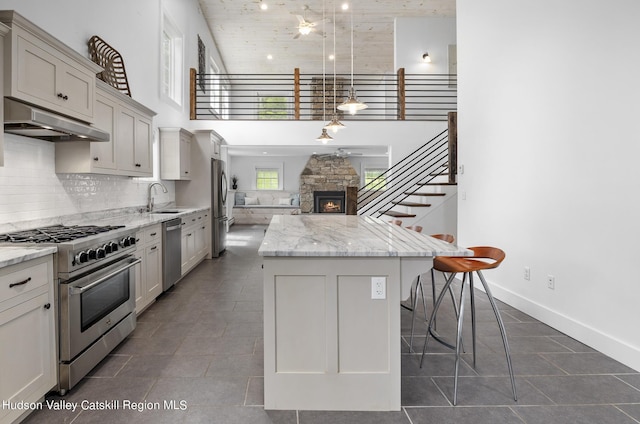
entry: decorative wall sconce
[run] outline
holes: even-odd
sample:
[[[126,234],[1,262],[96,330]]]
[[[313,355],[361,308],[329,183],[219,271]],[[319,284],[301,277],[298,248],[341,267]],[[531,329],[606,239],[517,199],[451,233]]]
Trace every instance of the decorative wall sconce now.
[[[431,61],[431,57],[430,57],[428,52],[425,52],[422,56],[422,61],[425,63],[430,63]]]

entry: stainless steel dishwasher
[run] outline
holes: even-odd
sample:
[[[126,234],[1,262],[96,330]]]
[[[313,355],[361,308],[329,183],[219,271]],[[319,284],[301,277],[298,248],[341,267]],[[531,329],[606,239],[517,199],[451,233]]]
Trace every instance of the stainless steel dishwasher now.
[[[181,277],[181,225],[182,221],[179,217],[162,223],[163,233],[163,291],[167,290],[177,282]]]

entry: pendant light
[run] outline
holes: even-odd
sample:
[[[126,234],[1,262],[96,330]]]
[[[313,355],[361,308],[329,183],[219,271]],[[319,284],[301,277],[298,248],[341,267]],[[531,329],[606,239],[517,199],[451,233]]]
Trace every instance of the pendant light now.
[[[336,102],[337,93],[336,84],[336,63],[337,59],[336,48],[336,11],[335,0],[333,0],[333,113],[331,121],[324,128],[330,130],[335,134],[341,129],[345,128],[345,125],[338,120]]]
[[[353,81],[354,63],[354,45],[353,38],[354,40],[353,31],[354,33],[353,24],[353,0],[351,9],[350,7],[351,21],[351,86],[349,90],[349,95],[347,99],[342,104],[337,107],[340,110],[349,112],[351,115],[355,115],[357,111],[363,110],[369,107],[364,103],[358,101],[355,90]]]
[[[322,93],[323,99],[323,123],[326,119],[326,71],[325,56],[326,52],[325,43],[325,0],[323,0],[323,35],[322,33],[323,41],[322,45],[323,71],[323,78],[322,83],[323,89]],[[323,128],[320,136],[315,140],[326,144],[333,139],[327,132],[327,128]]]

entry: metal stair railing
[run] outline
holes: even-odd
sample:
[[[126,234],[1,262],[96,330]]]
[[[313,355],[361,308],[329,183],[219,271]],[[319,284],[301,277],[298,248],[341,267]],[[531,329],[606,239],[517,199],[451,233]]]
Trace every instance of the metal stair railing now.
[[[380,176],[386,180],[386,191],[370,189],[379,184],[379,180],[374,180],[362,187],[358,192],[358,215],[374,215],[378,217],[384,214],[394,207],[395,203],[403,201],[413,193],[420,189],[416,186],[420,183],[427,183],[436,178],[449,161],[449,150],[448,129],[443,131],[421,146],[390,168]]]

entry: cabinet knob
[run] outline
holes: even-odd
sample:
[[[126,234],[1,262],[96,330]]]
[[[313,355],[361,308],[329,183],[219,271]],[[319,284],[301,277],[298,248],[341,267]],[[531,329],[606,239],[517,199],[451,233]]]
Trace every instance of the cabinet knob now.
[[[58,92],[57,97],[62,99],[66,101],[67,99],[68,101],[68,96],[62,93],[59,93]]]
[[[44,306],[44,309],[49,310],[51,306],[51,305],[50,303],[46,303]]]
[[[188,174],[189,172],[190,171],[185,171],[185,174]]]
[[[93,160],[95,161],[99,161],[99,157],[94,157]]]
[[[141,164],[140,163],[136,163],[135,166],[136,167],[141,167]]]

